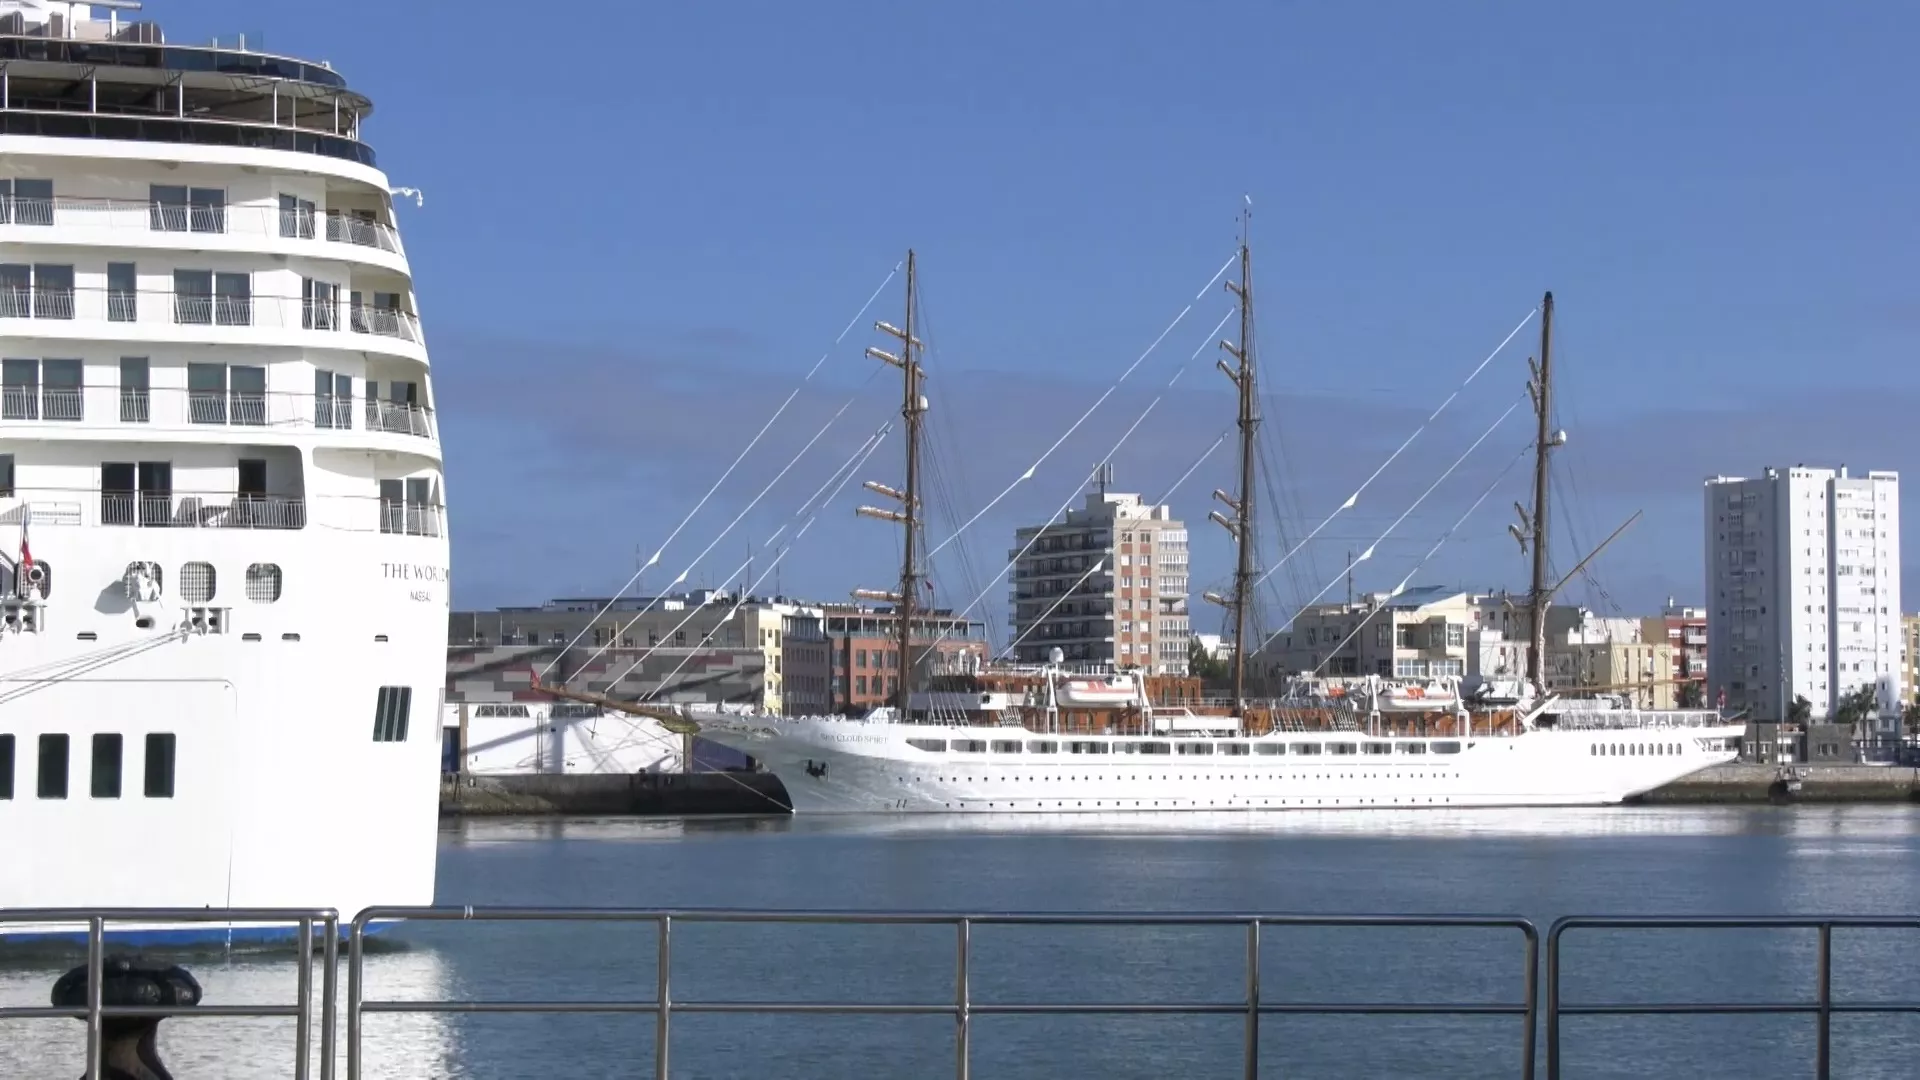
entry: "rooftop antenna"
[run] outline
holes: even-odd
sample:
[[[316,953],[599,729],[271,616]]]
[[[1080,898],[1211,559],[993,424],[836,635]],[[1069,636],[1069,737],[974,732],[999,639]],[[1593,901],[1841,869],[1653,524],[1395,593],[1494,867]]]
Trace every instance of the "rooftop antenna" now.
[[[1096,470],[1095,480],[1098,493],[1104,499],[1113,482],[1114,472],[1111,462],[1102,462]]]

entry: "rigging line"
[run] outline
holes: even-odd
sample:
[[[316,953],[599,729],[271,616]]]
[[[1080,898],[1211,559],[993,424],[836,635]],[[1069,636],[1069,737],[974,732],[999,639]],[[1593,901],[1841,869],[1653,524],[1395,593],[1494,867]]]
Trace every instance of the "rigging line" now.
[[[721,627],[731,621],[755,587],[777,568],[779,564],[817,519],[821,511],[837,499],[844,488],[883,442],[891,427],[890,423],[873,436],[863,448],[863,452],[850,462],[829,494],[818,502],[791,539],[780,550],[771,562],[740,596],[729,610],[688,653],[677,666],[664,677],[657,688],[640,700],[650,700],[665,691],[693,657],[693,651],[705,645]],[[636,661],[626,671],[631,671],[640,661]],[[622,672],[623,679],[627,672]]]
[[[1458,457],[1447,467],[1393,523],[1353,560],[1354,567],[1371,558],[1379,544],[1385,541],[1412,512],[1420,505],[1502,424],[1528,397],[1524,394],[1518,398]],[[1257,653],[1265,649],[1276,638],[1291,627],[1301,612],[1321,599],[1329,591],[1344,580],[1351,568],[1344,568],[1271,634],[1252,652]]]
[[[1191,355],[1181,363],[1160,393],[1152,399],[1106,454],[1098,459],[1093,469],[1076,486],[1074,490],[1047,520],[1049,525],[1068,510],[1073,502],[1113,456],[1184,373],[1188,366],[1212,343],[1214,336],[1234,312],[1229,312]],[[963,623],[1010,570],[1037,544],[1046,530],[1042,526],[1028,541],[986,584],[964,610],[958,613],[956,625]],[[934,639],[933,646],[937,646],[947,638],[954,627],[949,627]],[[1182,478],[1182,482],[1199,466],[1197,461]]]
[[[829,486],[839,480],[841,487],[872,453],[891,426],[890,420],[874,434],[869,436],[848,460],[840,465],[796,510],[789,521],[783,523],[760,545],[763,551],[777,542],[795,522],[809,523],[825,504],[823,497]],[[618,675],[609,680],[609,687],[619,682],[653,655],[662,645],[656,641]],[[689,608],[686,616],[661,637],[661,641],[669,640],[703,609],[704,605]],[[717,586],[722,591],[736,579],[751,569],[753,557],[750,553],[745,563]],[[743,600],[768,575],[762,574],[742,591]],[[625,632],[623,627],[614,637],[618,638]],[[768,568],[769,574],[778,563]],[[715,628],[725,623],[724,618]]]
[[[1258,585],[1291,560],[1299,550],[1314,539],[1336,516],[1356,505],[1360,496],[1433,422],[1537,314],[1538,308],[1533,308],[1481,362],[1472,372],[1410,436],[1363,482],[1347,500],[1310,533],[1288,550],[1276,564],[1264,572],[1253,584]]]
[[[1516,464],[1535,448],[1531,440],[1521,446],[1517,453],[1486,487],[1463,514],[1449,527],[1394,588],[1389,595],[1396,596],[1403,592],[1414,576],[1457,532],[1504,480]],[[1355,638],[1374,616],[1387,609],[1383,604],[1369,612],[1339,644],[1333,647],[1324,660],[1312,670],[1316,676],[1350,642]]]
[[[666,588],[669,592],[684,582],[698,566],[755,508],[784,478],[828,432],[883,368],[876,365],[865,381],[854,391],[786,464],[779,471],[727,524]],[[583,663],[591,663],[628,629],[652,610],[664,598],[664,594],[651,597],[643,608],[618,628],[606,644],[596,649]],[[549,671],[566,652],[564,648],[549,664]],[[586,633],[586,626],[574,638],[575,643]]]
[[[1021,474],[942,543],[928,552],[929,558],[962,534],[1008,495],[1020,484],[1032,478],[1039,466],[1090,418],[1093,414],[1184,319],[1191,310],[1219,281],[1238,258],[1238,252],[1224,263],[1220,269],[1172,321],[1118,378],[1082,413],[1080,417]]]
[[[158,637],[142,642],[137,646],[117,655],[100,657],[84,666],[76,666],[49,677],[23,681],[23,685],[0,694],[0,705],[8,704],[26,696],[133,657],[167,644],[184,641],[187,633],[185,627],[178,627]]]
[[[1207,447],[1166,491],[1163,495],[1154,501],[1153,505],[1165,505],[1171,497],[1226,440],[1232,429],[1224,429],[1213,443]]]
[[[639,581],[644,572],[658,562],[665,550],[689,524],[767,433],[848,334],[865,316],[870,307],[900,271],[901,265],[897,264],[875,290],[814,364],[727,468],[688,512],[652,555],[560,651],[540,674],[543,678],[606,612]]]

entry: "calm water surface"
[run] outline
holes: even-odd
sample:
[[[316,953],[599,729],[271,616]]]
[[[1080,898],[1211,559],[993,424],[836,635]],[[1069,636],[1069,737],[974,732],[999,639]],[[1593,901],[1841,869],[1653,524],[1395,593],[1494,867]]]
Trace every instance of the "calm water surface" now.
[[[972,910],[1516,914],[1545,923],[1565,914],[1914,914],[1920,898],[1920,807],[1241,814],[1217,818],[811,819],[720,821],[571,820],[450,823],[441,834],[439,899],[443,904]],[[656,960],[650,926],[413,924],[368,960],[368,996],[375,999],[651,998]],[[954,956],[951,928],[683,927],[675,930],[674,995],[681,1000],[951,1000]],[[974,932],[974,1001],[1229,1001],[1243,995],[1245,934],[1226,928],[1044,930],[986,926]],[[1262,947],[1266,1000],[1507,1002],[1521,999],[1520,938],[1496,931],[1298,930],[1269,930]],[[624,1077],[651,1075],[653,1022],[647,1017],[370,1017],[366,1022],[369,1077]],[[915,1078],[953,1076],[953,1023],[945,1018],[681,1017],[674,1019],[674,1077]],[[1796,1000],[1813,994],[1812,932],[1737,931],[1711,938],[1663,935],[1569,937],[1565,995],[1570,1000]],[[1238,1077],[1243,1025],[1237,1018],[978,1018],[972,1027],[975,1078]],[[1263,1021],[1263,1075],[1278,1077],[1487,1077],[1517,1075],[1521,1027],[1517,1018],[1273,1018]],[[1812,1020],[1777,1017],[1566,1020],[1568,1077],[1738,1076],[1744,1079],[1811,1076]],[[179,1080],[291,1075],[292,1022],[187,1020],[163,1025],[162,1052]],[[1835,995],[1842,1000],[1914,998],[1920,934],[1836,934]],[[1901,1017],[1835,1020],[1835,1076],[1905,1078],[1920,1072],[1920,1021]],[[0,1078],[74,1077],[82,1070],[79,1024],[57,1021],[0,1025]],[[286,955],[188,957],[211,1003],[290,1001],[294,970]],[[38,1005],[68,958],[35,956],[0,965],[0,1002]]]

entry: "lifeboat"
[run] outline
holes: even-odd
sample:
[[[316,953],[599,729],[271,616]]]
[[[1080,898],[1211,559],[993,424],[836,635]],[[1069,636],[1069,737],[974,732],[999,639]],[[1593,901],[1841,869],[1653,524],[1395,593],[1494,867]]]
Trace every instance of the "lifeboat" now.
[[[1079,707],[1111,707],[1132,705],[1139,701],[1140,693],[1137,677],[1129,672],[1102,676],[1071,676],[1061,679],[1054,690],[1058,704]]]
[[[1459,708],[1460,698],[1455,689],[1442,685],[1401,684],[1384,687],[1379,694],[1377,708],[1386,711],[1414,711],[1418,712],[1449,711]]]

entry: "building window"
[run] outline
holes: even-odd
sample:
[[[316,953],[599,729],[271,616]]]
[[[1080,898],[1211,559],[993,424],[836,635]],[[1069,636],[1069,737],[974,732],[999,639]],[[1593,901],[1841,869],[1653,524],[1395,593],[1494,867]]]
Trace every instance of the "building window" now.
[[[179,589],[182,599],[189,604],[202,604],[212,601],[216,592],[216,578],[215,569],[210,563],[197,561],[184,564],[180,576]]]
[[[410,719],[411,687],[386,686],[379,688],[377,700],[373,740],[377,742],[403,742],[407,740]]]
[[[91,749],[91,797],[98,799],[118,799],[121,795],[123,736],[116,734],[93,734]]]
[[[254,563],[247,568],[245,580],[245,592],[248,600],[257,603],[274,603],[280,598],[282,587],[282,570],[277,564],[267,563]]]
[[[68,790],[69,736],[62,734],[42,734],[38,741],[38,761],[37,796],[42,799],[66,799]]]
[[[1445,642],[1447,647],[1465,647],[1466,628],[1464,624],[1447,623],[1445,630]]]
[[[54,200],[53,181],[45,179],[0,179],[0,224],[12,224],[36,226],[52,226],[54,222]]]
[[[176,736],[171,733],[149,733],[145,740],[144,783],[144,795],[149,798],[173,798],[175,791]]]
[[[150,227],[151,231],[221,233],[226,231],[226,193],[223,189],[165,185],[150,185]]]
[[[867,676],[863,675],[855,676],[855,693],[863,695],[867,693]]]
[[[0,734],[0,800],[11,800],[13,796],[15,767],[15,736],[11,734]]]
[[[148,423],[151,417],[150,364],[147,357],[123,357],[120,361],[120,421],[124,423]]]

